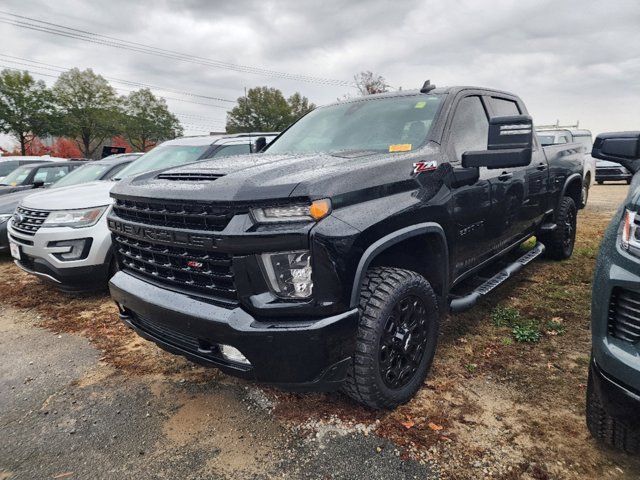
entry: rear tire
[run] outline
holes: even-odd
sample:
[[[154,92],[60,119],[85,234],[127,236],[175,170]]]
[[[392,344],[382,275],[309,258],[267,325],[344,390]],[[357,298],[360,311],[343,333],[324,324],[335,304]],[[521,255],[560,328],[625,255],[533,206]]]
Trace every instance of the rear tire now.
[[[373,409],[391,409],[410,400],[422,386],[429,370],[435,353],[439,327],[439,314],[436,296],[429,282],[422,276],[414,272],[397,268],[377,267],[368,271],[362,285],[359,308],[360,314],[354,357],[343,387],[344,394]]]
[[[591,371],[590,369],[587,390],[586,420],[588,428],[592,436],[600,442],[612,448],[631,454],[635,454],[640,453],[640,434],[631,430],[617,420],[612,417],[604,410],[599,397],[594,388],[594,384]]]
[[[632,180],[633,179],[627,179],[626,182],[627,185],[630,185]]]
[[[575,242],[577,218],[577,210],[574,200],[570,197],[565,196],[561,200],[558,207],[556,217],[556,229],[548,233],[539,235],[539,239],[546,246],[545,253],[546,257],[557,260],[562,260],[567,259],[572,256]]]

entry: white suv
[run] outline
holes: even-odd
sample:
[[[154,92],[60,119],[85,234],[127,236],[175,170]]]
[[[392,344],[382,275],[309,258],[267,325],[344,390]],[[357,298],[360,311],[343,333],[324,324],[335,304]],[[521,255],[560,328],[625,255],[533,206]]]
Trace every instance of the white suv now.
[[[112,202],[109,194],[114,181],[100,181],[86,184],[43,191],[26,197],[19,206],[7,226],[11,252],[20,268],[54,284],[63,290],[72,291],[84,291],[106,288],[106,283],[117,268],[112,252],[111,235],[107,227],[106,214]],[[275,138],[276,133],[248,133],[232,135],[187,137],[165,142],[129,165],[116,175],[116,179],[202,160],[249,153],[255,150],[255,145],[264,145]]]

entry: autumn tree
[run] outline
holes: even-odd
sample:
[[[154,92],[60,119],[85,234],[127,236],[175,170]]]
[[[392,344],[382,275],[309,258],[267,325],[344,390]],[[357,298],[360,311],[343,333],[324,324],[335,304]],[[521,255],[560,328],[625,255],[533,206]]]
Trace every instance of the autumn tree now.
[[[25,155],[32,140],[38,135],[43,135],[51,132],[51,123],[55,110],[50,92],[42,81],[36,81],[27,71],[21,72],[4,68],[0,74],[0,131],[15,136],[19,143],[21,154]]]
[[[59,137],[52,145],[50,151],[50,155],[61,158],[82,158],[82,153],[74,141],[63,137]]]
[[[183,129],[175,115],[170,112],[164,99],[156,96],[147,87],[133,92],[123,99],[123,107],[125,115],[123,125],[123,133],[129,143],[136,151],[145,152],[162,140],[172,139],[183,134]]]
[[[363,71],[354,76],[355,85],[359,92],[362,96],[387,92],[390,86],[382,76],[369,71]]]
[[[270,132],[282,130],[302,116],[315,108],[314,104],[309,102],[307,98],[298,93],[293,94],[287,100],[279,89],[266,87],[258,87],[248,90],[247,95],[237,99],[238,105],[227,113],[226,132],[231,133],[258,131]]]
[[[122,114],[119,108],[119,100],[114,90],[104,77],[94,73],[90,68],[83,71],[75,68],[61,74],[53,87],[54,98],[61,112],[58,132],[75,140],[85,157],[91,158],[106,140],[119,132]]]

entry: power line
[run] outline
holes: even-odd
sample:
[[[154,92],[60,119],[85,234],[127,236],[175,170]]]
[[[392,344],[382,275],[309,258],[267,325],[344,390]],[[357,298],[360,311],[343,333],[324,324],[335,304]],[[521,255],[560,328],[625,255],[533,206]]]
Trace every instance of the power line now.
[[[103,75],[103,77],[114,82],[129,85],[137,86],[176,93],[192,97],[231,103],[236,103],[236,100],[197,94],[176,89],[158,86],[140,82],[120,79]],[[63,72],[69,70],[69,68],[43,62],[28,59],[11,55],[0,53],[0,57],[4,57],[11,60],[4,60],[12,63],[44,69]],[[29,64],[20,63],[17,60],[28,62]]]
[[[188,100],[172,97],[162,95],[163,98],[176,101],[183,102],[205,106],[213,108],[223,109],[227,109],[228,107],[206,103]],[[55,78],[60,77],[57,75],[49,74],[35,71],[31,70],[26,70],[27,72],[32,74],[37,75]],[[21,71],[25,69],[20,69],[4,64],[0,64],[0,67],[6,68],[10,70],[17,71]],[[113,87],[122,92],[132,92],[136,90],[130,89],[119,87]],[[4,60],[10,62],[8,63],[20,64],[19,62],[15,62]],[[39,68],[44,68],[42,67],[36,67]]]
[[[123,40],[89,31],[77,29],[56,23],[43,21],[33,18],[4,11],[0,12],[6,18],[0,18],[0,22],[27,29],[74,39],[96,44],[163,57],[206,66],[253,74],[326,85],[343,86],[350,86],[353,84],[347,81],[282,72],[258,67],[234,64],[156,47],[139,43]]]

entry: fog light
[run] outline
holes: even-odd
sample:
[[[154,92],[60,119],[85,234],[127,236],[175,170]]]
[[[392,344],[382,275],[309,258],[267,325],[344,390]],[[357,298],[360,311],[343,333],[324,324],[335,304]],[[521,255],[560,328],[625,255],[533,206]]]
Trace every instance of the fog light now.
[[[312,272],[310,252],[306,251],[292,251],[294,252],[270,253],[261,255],[262,264],[266,278],[272,289],[277,296],[292,298],[307,298],[311,296],[313,287],[312,276]]]
[[[53,241],[48,243],[47,247],[60,248],[65,248],[67,250],[53,253],[56,258],[66,261],[78,260],[86,258],[88,255],[92,240],[85,238],[85,239]]]
[[[228,360],[228,361],[250,365],[250,363],[246,357],[236,348],[229,345],[219,344],[220,351],[224,359]]]

